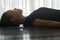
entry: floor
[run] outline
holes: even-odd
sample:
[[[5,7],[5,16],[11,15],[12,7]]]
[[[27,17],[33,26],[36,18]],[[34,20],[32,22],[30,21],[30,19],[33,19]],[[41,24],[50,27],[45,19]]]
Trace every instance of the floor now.
[[[51,28],[25,28],[27,29],[20,28],[14,27],[16,28],[12,27],[8,28],[4,27],[6,28],[0,28],[0,40],[60,40],[60,29],[56,29],[55,27],[55,29]]]

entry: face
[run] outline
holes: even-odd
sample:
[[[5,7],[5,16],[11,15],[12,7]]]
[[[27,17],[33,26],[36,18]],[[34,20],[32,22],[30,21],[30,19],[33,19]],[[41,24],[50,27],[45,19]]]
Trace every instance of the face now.
[[[23,15],[22,14],[22,10],[20,9],[14,9],[12,10],[8,10],[6,14],[10,17],[10,21],[13,22],[17,23],[18,22],[22,19]]]

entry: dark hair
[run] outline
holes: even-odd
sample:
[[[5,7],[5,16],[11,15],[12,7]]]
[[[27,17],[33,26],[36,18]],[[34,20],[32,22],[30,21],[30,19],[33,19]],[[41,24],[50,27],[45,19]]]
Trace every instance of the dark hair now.
[[[19,23],[12,23],[10,20],[10,18],[7,14],[7,12],[4,12],[1,19],[1,26],[8,27],[18,27],[19,25]]]

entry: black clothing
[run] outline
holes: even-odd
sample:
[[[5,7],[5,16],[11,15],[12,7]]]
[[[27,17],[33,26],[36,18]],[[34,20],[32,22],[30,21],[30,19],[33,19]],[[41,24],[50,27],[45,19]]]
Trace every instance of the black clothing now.
[[[24,24],[24,27],[31,27],[35,25],[32,25],[33,21],[36,19],[42,19],[55,21],[59,21],[60,23],[60,10],[53,9],[44,7],[42,7],[32,12],[27,18]]]

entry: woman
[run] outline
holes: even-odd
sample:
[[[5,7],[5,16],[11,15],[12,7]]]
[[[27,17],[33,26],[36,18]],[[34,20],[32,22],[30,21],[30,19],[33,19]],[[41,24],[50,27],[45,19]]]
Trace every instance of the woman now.
[[[22,15],[22,10],[21,9],[17,9],[9,10],[3,14],[2,19],[1,18],[2,23],[9,26],[13,25],[16,26],[17,25],[18,26],[20,24],[24,24],[25,27],[30,27],[35,26],[33,27],[37,26],[36,27],[38,26],[39,27],[43,26],[48,27],[60,27],[60,10],[53,9],[44,7],[42,7],[32,12],[29,16],[25,17]],[[5,15],[5,16],[4,17],[4,15]]]

